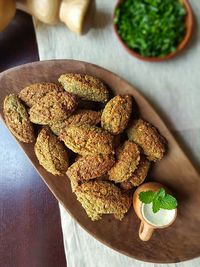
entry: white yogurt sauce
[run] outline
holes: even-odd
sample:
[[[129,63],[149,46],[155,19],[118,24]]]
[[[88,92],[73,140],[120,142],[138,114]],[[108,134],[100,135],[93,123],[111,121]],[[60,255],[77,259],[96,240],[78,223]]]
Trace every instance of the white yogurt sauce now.
[[[152,203],[148,204],[143,204],[142,207],[142,214],[145,220],[150,224],[157,227],[161,227],[170,224],[173,220],[174,218],[176,213],[176,209],[170,210],[160,209],[158,212],[154,213],[152,209]]]

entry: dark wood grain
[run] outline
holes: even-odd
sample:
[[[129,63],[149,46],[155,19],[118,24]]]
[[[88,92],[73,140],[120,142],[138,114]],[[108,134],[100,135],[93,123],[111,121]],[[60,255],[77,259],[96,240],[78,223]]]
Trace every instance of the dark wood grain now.
[[[162,161],[156,164],[150,175],[157,181],[165,185],[174,192],[177,197],[179,202],[178,215],[174,224],[166,229],[157,230],[149,242],[143,242],[138,238],[139,221],[132,208],[122,222],[121,222],[108,215],[103,217],[101,221],[93,222],[87,217],[85,212],[77,201],[71,190],[68,178],[58,177],[49,174],[39,165],[33,150],[33,144],[25,144],[19,143],[49,188],[55,196],[65,208],[77,221],[80,225],[96,238],[105,244],[129,256],[143,261],[167,263],[178,262],[191,259],[200,255],[200,214],[197,212],[200,205],[200,177],[162,120],[146,99],[133,87],[116,75],[106,70],[91,64],[78,61],[68,60],[54,60],[34,63],[15,68],[4,73],[0,77],[0,112],[2,115],[2,103],[6,94],[19,92],[23,87],[31,83],[44,81],[55,82],[60,74],[68,72],[86,73],[98,77],[108,85],[113,90],[115,94],[132,94],[135,98],[140,110],[142,117],[155,125],[166,138],[168,141],[169,151]]]
[[[25,266],[34,267],[52,267],[56,266],[61,267],[66,267],[66,261],[65,257],[58,204],[57,202],[40,178],[32,166],[23,152],[14,140],[2,122],[0,122],[0,266],[5,267],[21,267]],[[6,30],[0,34],[0,71],[4,70],[10,67],[33,61],[39,60],[36,41],[31,17],[23,12],[18,11],[15,18]],[[1,93],[4,89],[5,88],[1,88]]]

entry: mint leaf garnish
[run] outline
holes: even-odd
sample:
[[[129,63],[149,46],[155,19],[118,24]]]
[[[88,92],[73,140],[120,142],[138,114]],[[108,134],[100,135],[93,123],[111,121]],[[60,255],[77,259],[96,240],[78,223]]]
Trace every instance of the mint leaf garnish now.
[[[165,197],[166,193],[164,188],[160,188],[160,190],[156,192],[157,196],[162,198]]]
[[[155,199],[152,204],[152,209],[154,213],[158,212],[160,209],[160,202],[158,198],[157,200]]]
[[[165,198],[160,199],[160,207],[163,209],[172,210],[170,209],[175,209],[177,206],[177,200],[172,196],[168,194],[164,197]]]
[[[171,210],[176,208],[178,204],[176,198],[168,194],[166,194],[166,192],[164,188],[160,188],[158,191],[154,192],[150,190],[142,192],[140,192],[139,197],[140,201],[143,203],[148,204],[152,203],[152,209],[154,213],[158,212],[160,209],[164,209]]]
[[[149,190],[150,191],[142,192],[140,193],[139,196],[140,201],[146,204],[148,204],[152,202],[155,194],[154,193],[153,191]]]

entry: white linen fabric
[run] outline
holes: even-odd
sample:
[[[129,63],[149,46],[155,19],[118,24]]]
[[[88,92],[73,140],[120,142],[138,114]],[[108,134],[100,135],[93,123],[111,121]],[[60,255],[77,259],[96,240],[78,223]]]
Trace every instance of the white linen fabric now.
[[[194,0],[190,0],[191,5],[195,16],[195,22],[193,36],[187,48],[179,55],[173,59],[160,63],[152,63],[140,61],[127,53],[118,41],[112,28],[111,17],[116,1],[112,0],[96,0],[91,7],[90,16],[90,29],[84,36],[77,36],[71,32],[62,24],[51,26],[40,23],[35,21],[35,27],[39,51],[40,60],[55,59],[73,59],[86,61],[96,64],[116,73],[140,90],[162,115],[168,125],[190,156],[194,163],[200,164],[200,65],[200,8],[199,1]],[[112,250],[97,241],[82,229],[67,213],[60,204],[61,219],[65,249],[68,267],[115,267],[119,266],[128,267],[142,267],[163,266],[159,264],[144,263],[137,261]],[[200,266],[200,259],[195,259],[191,261],[168,265],[174,267],[195,267]]]

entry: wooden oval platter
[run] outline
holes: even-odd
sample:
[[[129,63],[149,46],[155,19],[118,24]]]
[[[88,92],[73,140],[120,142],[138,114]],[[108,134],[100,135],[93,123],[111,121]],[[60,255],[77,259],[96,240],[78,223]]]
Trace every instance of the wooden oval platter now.
[[[136,89],[121,78],[114,74],[98,66],[83,62],[71,60],[53,60],[32,63],[20,66],[6,71],[0,74],[0,112],[3,120],[3,100],[6,95],[12,93],[17,93],[23,88],[31,83],[40,82],[56,82],[58,78],[61,74],[69,72],[89,74],[98,77],[104,82],[113,90],[114,94],[129,94],[133,95],[139,107],[140,113],[143,118],[155,125],[168,141],[169,145],[169,150],[166,156],[158,163],[152,169],[150,173],[150,180],[154,180],[164,184],[170,188],[178,198],[179,204],[177,220],[172,226],[166,229],[156,231],[150,241],[144,243],[139,239],[138,232],[140,222],[134,212],[132,207],[122,221],[118,221],[110,215],[103,216],[102,220],[94,222],[90,220],[72,192],[69,181],[67,177],[56,177],[45,171],[43,167],[39,165],[38,161],[34,153],[33,144],[25,144],[17,141],[39,173],[44,181],[56,198],[79,224],[89,233],[94,237],[106,245],[122,253],[139,260],[158,263],[173,263],[188,260],[200,256],[200,215],[199,211],[200,203],[200,176],[178,144],[165,124],[158,114],[147,100]]]

